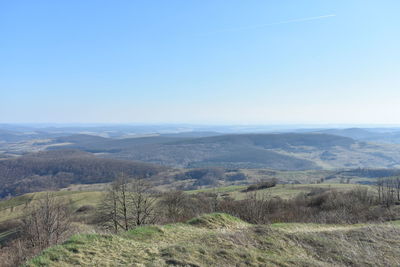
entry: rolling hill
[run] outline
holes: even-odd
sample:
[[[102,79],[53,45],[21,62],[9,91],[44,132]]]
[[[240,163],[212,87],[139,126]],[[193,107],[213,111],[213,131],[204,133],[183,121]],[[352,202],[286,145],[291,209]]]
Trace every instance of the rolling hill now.
[[[380,143],[395,144],[400,144],[400,130],[395,128],[396,129],[373,129],[351,128],[346,129],[329,129],[317,131],[319,133],[331,134],[341,136],[352,138],[356,140],[368,142]]]
[[[27,266],[115,266],[119,265],[140,266],[190,266],[194,267],[207,266],[397,266],[400,262],[400,252],[399,225],[393,224],[346,225],[283,223],[269,225],[251,225],[227,214],[215,213],[201,216],[184,223],[161,226],[143,226],[118,235],[102,234],[83,234],[74,236],[62,245],[51,248],[28,262]]]
[[[351,138],[337,135],[318,133],[284,133],[282,134],[236,134],[201,137],[164,136],[162,135],[136,138],[116,139],[104,138],[96,136],[78,135],[54,139],[54,144],[63,144],[63,146],[52,146],[51,149],[74,148],[95,153],[102,157],[149,162],[161,165],[177,167],[208,167],[212,166],[240,168],[267,168],[283,170],[331,169],[344,168],[395,168],[400,167],[400,145],[373,144],[357,141]]]
[[[16,195],[29,192],[42,191],[48,189],[55,189],[65,187],[71,184],[84,184],[105,183],[113,181],[121,172],[136,176],[147,177],[154,175],[165,168],[146,163],[111,159],[98,158],[89,153],[76,150],[60,150],[56,151],[49,151],[29,154],[16,158],[0,160],[0,198],[10,195]]]

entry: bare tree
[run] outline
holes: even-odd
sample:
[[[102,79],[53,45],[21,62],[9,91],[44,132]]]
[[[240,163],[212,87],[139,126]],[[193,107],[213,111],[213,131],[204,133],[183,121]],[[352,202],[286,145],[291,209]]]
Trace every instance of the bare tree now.
[[[397,201],[400,201],[400,176],[396,176],[394,179],[394,183],[396,191],[397,199]]]
[[[119,208],[120,212],[119,213],[122,218],[122,221],[124,230],[128,230],[129,228],[129,220],[130,220],[128,212],[129,200],[128,184],[130,180],[123,172],[118,179],[112,184],[113,189],[116,193],[117,197],[117,201],[119,202]]]
[[[269,222],[268,214],[269,212],[269,206],[270,202],[269,200],[270,198],[267,193],[262,193],[255,192],[251,193],[248,193],[247,200],[246,199],[247,212],[247,216],[249,221],[259,224],[265,224]]]
[[[124,230],[129,230],[130,226],[130,213],[129,215],[130,199],[129,184],[130,180],[125,174],[121,173],[118,178],[109,186],[108,191],[103,200],[99,208],[100,219],[104,222],[106,226],[111,222],[114,232],[118,232],[120,228]]]
[[[58,200],[50,193],[46,193],[43,198],[40,199],[30,207],[28,207],[28,212],[27,216],[23,218],[22,223],[21,231],[23,238],[27,240],[30,245],[41,250],[50,246],[64,241],[70,229],[70,213],[68,207],[62,202]]]
[[[378,195],[378,199],[379,203],[382,203],[383,196],[382,198],[383,190],[383,178],[379,178],[377,181],[377,187]]]
[[[379,202],[384,205],[388,207],[389,207],[394,203],[395,199],[395,192],[397,189],[397,181],[395,178],[385,177],[381,178],[379,178],[377,182],[378,198]],[[399,198],[400,194],[398,191],[398,196]]]
[[[35,250],[34,248],[27,246],[27,244],[25,240],[17,239],[12,241],[4,247],[0,247],[0,260],[1,258],[0,266],[5,267],[21,266],[24,263],[31,257],[33,256],[38,249]]]
[[[119,178],[112,183],[107,193],[99,210],[101,219],[106,225],[111,223],[114,232],[118,232],[121,229],[126,231],[135,226],[154,223],[158,213],[155,205],[156,199],[150,191],[151,186],[148,182],[141,178],[133,179],[128,178],[128,176],[121,174]]]
[[[130,200],[132,219],[133,225],[138,226],[148,224],[152,224],[156,221],[157,217],[157,213],[155,207],[156,198],[155,198],[150,190],[152,185],[143,179],[134,179],[131,185]]]
[[[103,225],[108,227],[110,223],[113,230],[116,234],[118,232],[119,228],[124,228],[124,226],[120,224],[119,217],[119,216],[118,193],[113,185],[110,186],[110,187],[98,208],[98,218]]]
[[[183,191],[172,191],[164,194],[163,195],[159,203],[163,211],[165,218],[166,222],[177,222],[186,219],[185,212],[185,208],[188,198]]]

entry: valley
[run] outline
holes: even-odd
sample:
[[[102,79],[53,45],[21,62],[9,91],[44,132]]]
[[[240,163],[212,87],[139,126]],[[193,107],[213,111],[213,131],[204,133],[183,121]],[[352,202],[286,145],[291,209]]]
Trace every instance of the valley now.
[[[272,266],[289,266],[296,262],[305,266],[344,265],[352,263],[373,262],[378,265],[395,264],[400,260],[395,249],[383,261],[379,253],[366,259],[359,255],[399,242],[382,237],[397,233],[400,214],[396,193],[389,193],[392,187],[383,187],[385,183],[394,185],[400,175],[400,148],[398,144],[374,143],[324,132],[249,133],[186,132],[182,133],[144,133],[106,136],[90,129],[84,133],[71,131],[55,133],[7,133],[0,143],[0,239],[0,253],[8,262],[21,261],[15,254],[15,243],[24,238],[24,222],[34,208],[44,208],[43,204],[60,205],[67,211],[69,227],[61,245],[37,250],[31,248],[23,253],[30,256],[26,266],[121,265],[195,266],[244,264],[257,267],[266,263]],[[110,205],[109,198],[112,194],[121,198],[121,188],[128,188],[129,203],[135,200],[135,183],[141,181],[146,184],[142,197],[151,203],[151,214],[155,219],[144,224],[132,223],[134,210],[130,210],[129,227],[122,230],[123,215],[117,215],[118,226],[114,229],[104,208]],[[349,254],[341,248],[344,243],[355,249]],[[200,244],[206,243],[208,249],[200,249]],[[109,255],[103,257],[106,246]],[[212,242],[216,237],[219,245]]]

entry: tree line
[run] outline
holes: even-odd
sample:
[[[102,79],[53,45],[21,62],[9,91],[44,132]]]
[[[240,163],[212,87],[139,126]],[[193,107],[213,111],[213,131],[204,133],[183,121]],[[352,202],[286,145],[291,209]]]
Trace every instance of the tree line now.
[[[109,183],[117,178],[119,172],[124,172],[129,173],[137,177],[147,177],[155,175],[165,168],[151,164],[121,160],[98,158],[89,153],[77,151],[54,151],[32,154],[13,159],[4,160],[0,161],[0,199],[9,195],[17,195],[25,193],[55,189],[67,187],[71,184]]]

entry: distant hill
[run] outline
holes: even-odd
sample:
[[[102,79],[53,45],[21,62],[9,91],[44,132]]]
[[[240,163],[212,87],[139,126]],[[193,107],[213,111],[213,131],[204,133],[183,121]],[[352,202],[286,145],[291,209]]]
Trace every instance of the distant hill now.
[[[8,130],[0,129],[0,142],[17,142],[23,140],[31,139],[35,137],[36,135],[36,133],[22,133]]]
[[[161,136],[168,137],[173,137],[190,138],[209,137],[211,136],[224,135],[221,133],[209,131],[191,131],[189,132],[172,133],[166,134],[161,134]]]
[[[355,139],[367,139],[375,136],[380,133],[376,133],[360,128],[350,128],[346,129],[329,129],[317,131],[320,133],[331,134],[341,136],[349,137]]]
[[[64,137],[54,140],[55,145],[59,142],[64,143],[64,147],[80,149],[89,152],[97,153],[100,157],[131,160],[148,162],[167,166],[180,167],[208,167],[212,166],[236,168],[268,168],[282,170],[293,170],[349,168],[395,168],[400,167],[400,146],[394,145],[386,145],[370,144],[358,141],[348,137],[321,133],[283,133],[281,134],[234,134],[203,137],[157,136],[121,139],[114,139],[85,135],[76,135],[69,137]],[[50,149],[59,149],[59,146],[55,146]]]
[[[111,139],[98,136],[83,134],[76,134],[68,136],[60,137],[59,137],[55,139],[57,142],[65,143],[63,142],[70,143],[88,143],[86,144],[101,142],[106,142]]]
[[[207,137],[181,141],[180,144],[207,144],[216,143],[236,145],[238,144],[258,146],[267,149],[271,149],[278,148],[280,149],[301,146],[306,146],[318,148],[328,148],[334,146],[341,146],[348,147],[356,142],[353,139],[344,137],[326,134],[312,134],[290,133],[285,133],[281,134],[246,134],[226,135]]]
[[[318,133],[331,134],[341,136],[352,138],[356,140],[370,142],[379,143],[396,144],[400,144],[400,130],[396,129],[373,129],[351,128],[346,129],[333,129],[319,130]]]
[[[0,160],[0,198],[10,195],[16,195],[24,193],[66,187],[71,184],[83,184],[104,183],[113,181],[121,172],[138,177],[148,177],[156,174],[165,168],[146,163],[121,160],[98,158],[89,153],[76,150],[57,150],[30,154],[17,158]]]
[[[69,145],[63,146],[65,147],[84,150],[90,152],[96,153],[97,152],[110,152],[115,153],[127,150],[135,149],[139,146],[148,145],[160,144],[172,142],[179,140],[182,140],[182,138],[174,137],[154,136],[133,138],[117,139],[105,138],[97,136],[88,135],[82,134],[77,134],[79,135],[74,135],[55,139],[55,143],[70,143]]]
[[[3,142],[18,142],[32,140],[38,139],[42,139],[55,138],[61,136],[66,136],[69,134],[65,133],[51,133],[39,131],[31,131],[21,132],[4,129],[0,129],[0,143]]]

